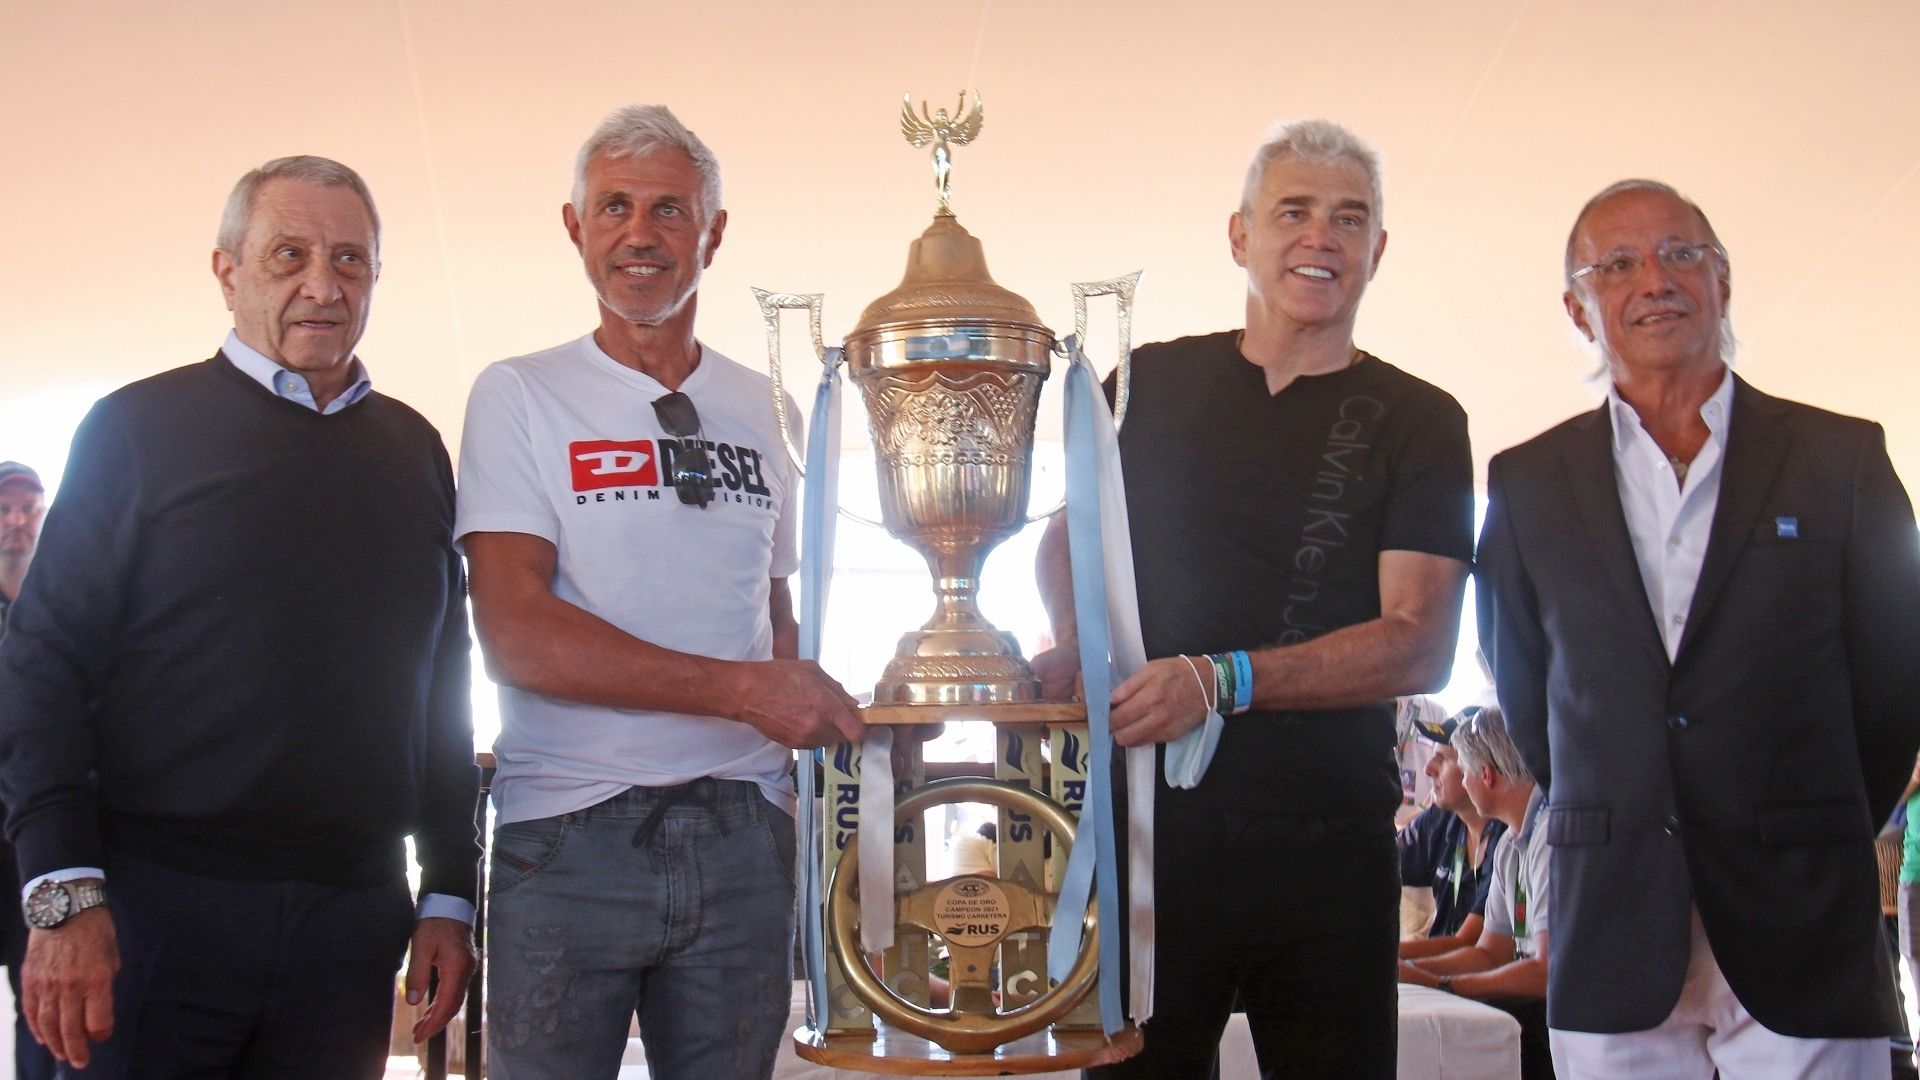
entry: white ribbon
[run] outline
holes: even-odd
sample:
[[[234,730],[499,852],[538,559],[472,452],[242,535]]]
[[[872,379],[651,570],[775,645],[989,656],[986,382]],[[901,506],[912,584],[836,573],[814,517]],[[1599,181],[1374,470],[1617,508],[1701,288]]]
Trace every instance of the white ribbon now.
[[[857,864],[861,918],[861,946],[869,952],[880,952],[893,946],[895,938],[895,911],[893,881],[894,807],[894,776],[891,753],[893,741],[893,729],[882,724],[867,727],[859,770],[859,827],[857,833]]]

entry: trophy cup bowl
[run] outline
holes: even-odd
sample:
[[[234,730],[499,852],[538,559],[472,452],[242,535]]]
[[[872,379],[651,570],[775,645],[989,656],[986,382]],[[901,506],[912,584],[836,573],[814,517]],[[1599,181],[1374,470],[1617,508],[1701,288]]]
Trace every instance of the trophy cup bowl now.
[[[1037,408],[1041,387],[1050,370],[1054,338],[1025,300],[995,284],[987,273],[982,245],[949,214],[941,214],[912,246],[902,285],[869,305],[844,345],[850,375],[863,394],[877,456],[882,521],[890,534],[918,550],[929,563],[937,605],[927,624],[903,637],[874,691],[875,704],[996,704],[1038,701],[1041,687],[1011,636],[993,627],[977,610],[980,567],[992,548],[1025,525]]]

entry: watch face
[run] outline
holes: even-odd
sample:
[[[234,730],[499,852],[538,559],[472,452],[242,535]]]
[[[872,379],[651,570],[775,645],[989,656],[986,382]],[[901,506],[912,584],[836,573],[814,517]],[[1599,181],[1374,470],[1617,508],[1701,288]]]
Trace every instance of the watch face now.
[[[73,901],[69,892],[61,883],[43,882],[30,893],[25,906],[25,917],[28,924],[36,928],[47,929],[60,925],[71,914]]]

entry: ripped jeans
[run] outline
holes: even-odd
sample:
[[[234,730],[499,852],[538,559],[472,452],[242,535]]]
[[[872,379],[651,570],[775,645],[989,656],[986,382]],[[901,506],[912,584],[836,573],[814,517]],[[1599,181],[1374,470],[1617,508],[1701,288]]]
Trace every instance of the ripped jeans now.
[[[657,1080],[745,1080],[769,1077],[784,1037],[791,995],[794,824],[750,782],[704,779],[674,788],[634,788],[581,812],[497,826],[491,853],[488,940],[488,1050],[495,1080],[614,1080],[636,1012],[651,1074]]]

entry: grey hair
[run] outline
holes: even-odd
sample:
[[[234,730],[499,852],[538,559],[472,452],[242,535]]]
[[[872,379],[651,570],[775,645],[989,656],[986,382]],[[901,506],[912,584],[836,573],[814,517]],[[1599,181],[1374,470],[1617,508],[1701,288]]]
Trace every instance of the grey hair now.
[[[1269,166],[1278,159],[1289,158],[1320,164],[1349,163],[1359,168],[1367,178],[1372,212],[1371,217],[1377,230],[1384,221],[1381,157],[1378,152],[1341,125],[1326,119],[1315,118],[1281,122],[1270,128],[1263,143],[1256,151],[1244,180],[1240,213],[1250,213]]]
[[[270,180],[283,179],[325,187],[346,187],[358,196],[366,207],[373,226],[374,240],[373,258],[377,264],[380,233],[380,218],[370,191],[363,179],[352,168],[331,159],[310,155],[295,155],[271,160],[244,175],[233,187],[223,211],[216,240],[216,248],[240,256],[259,190]]]
[[[1566,291],[1574,294],[1575,248],[1580,228],[1586,217],[1599,205],[1618,195],[1639,191],[1651,192],[1671,198],[1686,206],[1698,217],[1721,264],[1723,276],[1731,280],[1730,258],[1725,247],[1703,209],[1694,201],[1669,184],[1646,178],[1631,178],[1612,183],[1588,200],[1576,216],[1567,238],[1563,260],[1563,271]],[[1731,367],[1734,363],[1738,352],[1738,343],[1731,320],[1729,303],[1723,313],[1720,328],[1720,352],[1722,361]],[[1605,356],[1598,356],[1599,365],[1591,376],[1597,380],[1604,378],[1609,372]],[[1582,339],[1581,346],[1592,348],[1592,344]]]
[[[1497,706],[1489,705],[1479,710],[1470,720],[1459,725],[1448,743],[1458,753],[1463,769],[1474,772],[1484,765],[1490,765],[1496,773],[1510,780],[1524,780],[1530,782],[1532,778],[1507,731],[1502,712]]]
[[[666,107],[658,105],[627,105],[616,110],[603,121],[579,151],[576,160],[571,201],[577,213],[585,213],[586,171],[592,160],[598,156],[635,157],[664,149],[674,149],[686,153],[701,176],[701,214],[709,223],[722,207],[722,188],[720,166],[714,153]]]

